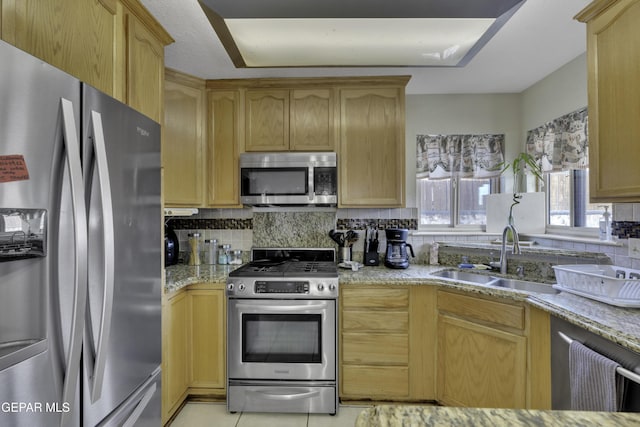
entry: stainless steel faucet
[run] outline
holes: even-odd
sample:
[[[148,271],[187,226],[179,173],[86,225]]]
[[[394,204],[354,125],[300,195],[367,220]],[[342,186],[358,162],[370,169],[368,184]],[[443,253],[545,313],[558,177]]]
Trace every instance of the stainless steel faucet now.
[[[500,260],[497,262],[490,262],[490,266],[496,268],[500,268],[500,273],[506,274],[507,269],[506,243],[509,229],[511,231],[513,243],[512,254],[514,255],[518,255],[521,253],[519,245],[519,239],[517,231],[513,225],[509,224],[504,228],[502,235],[502,240],[500,256]]]

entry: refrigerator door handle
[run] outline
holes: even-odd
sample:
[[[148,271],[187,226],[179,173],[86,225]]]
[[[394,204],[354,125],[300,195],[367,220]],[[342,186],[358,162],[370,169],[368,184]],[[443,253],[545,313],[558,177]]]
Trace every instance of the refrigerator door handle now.
[[[98,336],[93,338],[94,350],[93,366],[87,366],[89,374],[91,401],[96,402],[101,396],[109,344],[112,315],[115,273],[115,247],[113,238],[114,234],[113,204],[108,167],[105,142],[101,114],[95,111],[91,111],[91,126],[93,137],[94,160],[96,164],[102,210],[102,215],[104,251],[102,255],[102,261],[104,268],[104,276],[102,286],[103,294],[99,329]],[[87,318],[88,324],[86,331],[87,337],[90,337],[92,319],[88,313]],[[90,354],[85,354],[85,360],[87,364],[91,363]],[[90,182],[85,185],[91,186]]]
[[[122,425],[122,427],[133,427],[136,423],[151,400],[156,391],[156,383],[153,383],[144,394],[129,417]]]
[[[74,225],[75,266],[74,277],[74,294],[71,326],[71,330],[62,396],[62,402],[73,404],[77,387],[80,368],[80,362],[87,293],[87,257],[88,239],[86,210],[79,143],[74,115],[73,103],[67,99],[61,98],[61,102],[63,138],[69,174]],[[63,412],[61,418],[61,425],[67,425],[72,412]]]

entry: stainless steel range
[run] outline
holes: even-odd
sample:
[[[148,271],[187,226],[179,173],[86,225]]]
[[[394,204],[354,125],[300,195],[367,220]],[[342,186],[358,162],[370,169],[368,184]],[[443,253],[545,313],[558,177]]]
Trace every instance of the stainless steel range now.
[[[338,276],[334,249],[253,249],[251,262],[230,273],[227,283],[227,407],[230,412],[287,412],[336,414],[338,406],[337,379],[337,318]]]

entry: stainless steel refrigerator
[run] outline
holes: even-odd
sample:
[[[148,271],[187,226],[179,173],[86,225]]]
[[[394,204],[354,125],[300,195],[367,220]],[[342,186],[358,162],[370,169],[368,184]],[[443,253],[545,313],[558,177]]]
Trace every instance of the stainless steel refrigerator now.
[[[0,41],[0,426],[79,426],[112,425],[160,426],[161,285],[160,126],[147,117],[61,71],[5,43]]]

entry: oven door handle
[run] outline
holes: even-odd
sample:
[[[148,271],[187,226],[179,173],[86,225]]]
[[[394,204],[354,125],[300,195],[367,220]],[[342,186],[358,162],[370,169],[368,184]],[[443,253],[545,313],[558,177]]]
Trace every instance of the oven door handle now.
[[[292,392],[284,393],[279,393],[277,389],[275,389],[270,392],[267,390],[253,390],[249,389],[247,392],[255,395],[259,395],[264,398],[273,400],[288,401],[300,399],[306,399],[318,396],[320,394],[319,390],[312,390],[304,392],[296,392],[291,389],[287,390]],[[281,391],[288,391],[285,389]]]
[[[272,305],[246,304],[238,303],[235,307],[239,309],[256,311],[265,312],[281,312],[318,310],[322,310],[327,309],[328,305],[326,303],[322,303],[305,305]]]

